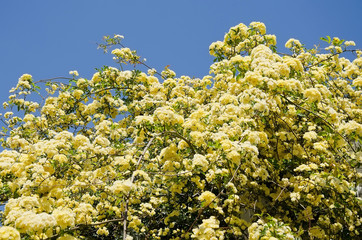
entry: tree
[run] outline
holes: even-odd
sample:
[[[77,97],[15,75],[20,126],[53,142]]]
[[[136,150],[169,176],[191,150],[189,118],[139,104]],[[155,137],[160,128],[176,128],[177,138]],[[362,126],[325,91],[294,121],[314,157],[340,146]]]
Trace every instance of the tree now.
[[[72,77],[35,81],[29,73],[22,75],[4,107],[10,110],[1,117],[4,125],[2,146],[6,149],[0,153],[1,200],[6,203],[0,230],[0,239],[60,239],[210,239],[356,239],[362,229],[361,199],[356,192],[362,174],[357,171],[362,161],[361,141],[362,133],[362,51],[350,49],[354,42],[327,37],[322,39],[329,45],[324,49],[317,47],[309,50],[296,39],[290,39],[286,44],[291,54],[282,54],[277,52],[275,35],[267,35],[264,23],[253,22],[248,26],[241,24],[231,28],[223,40],[210,44],[210,54],[216,58],[210,69],[210,75],[202,78],[178,77],[168,66],[160,73],[146,65],[136,53],[122,44],[123,36],[106,37],[99,47],[106,51],[111,48],[119,68],[106,66],[98,69],[91,79],[79,77],[76,71],[71,72]],[[353,61],[341,56],[352,52]],[[141,66],[149,67],[147,73],[139,70]],[[124,70],[127,64],[135,69]],[[47,93],[44,97],[44,83]]]

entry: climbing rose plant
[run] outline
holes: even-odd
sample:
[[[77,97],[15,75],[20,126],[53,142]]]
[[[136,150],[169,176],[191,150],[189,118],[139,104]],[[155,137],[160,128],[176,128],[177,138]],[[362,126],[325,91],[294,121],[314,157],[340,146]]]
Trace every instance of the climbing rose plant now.
[[[264,23],[253,22],[248,26],[241,24],[231,28],[222,41],[212,43],[209,48],[210,54],[216,58],[210,68],[210,75],[201,78],[179,77],[167,66],[161,73],[151,68],[133,51],[123,45],[121,36],[105,37],[105,42],[98,46],[105,51],[111,49],[118,68],[106,66],[98,70],[91,79],[81,78],[76,71],[70,71],[71,77],[36,81],[30,74],[23,74],[4,106],[7,111],[0,120],[4,123],[2,145],[4,149],[0,154],[0,197],[5,204],[0,231],[0,239],[213,239],[357,239],[362,229],[361,199],[358,194],[362,156],[361,142],[362,132],[362,51],[351,49],[356,43],[335,38],[323,38],[328,47],[308,49],[296,39],[291,39],[284,45],[290,50],[289,54],[277,53],[276,36],[267,34]],[[139,71],[140,67],[149,67],[147,72]]]

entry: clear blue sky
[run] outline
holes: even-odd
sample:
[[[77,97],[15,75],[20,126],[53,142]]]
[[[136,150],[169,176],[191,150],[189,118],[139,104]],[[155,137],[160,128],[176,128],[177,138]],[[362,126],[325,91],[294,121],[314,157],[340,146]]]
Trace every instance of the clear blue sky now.
[[[9,89],[17,83],[17,79],[24,73],[32,74],[35,80],[68,75],[69,70],[77,70],[83,78],[91,78],[95,68],[105,65],[113,65],[112,57],[96,49],[96,43],[101,41],[103,35],[121,34],[125,36],[124,44],[137,51],[141,56],[146,58],[149,65],[161,70],[168,64],[179,75],[187,75],[200,77],[208,73],[212,59],[208,53],[208,46],[214,41],[221,40],[230,27],[242,22],[247,25],[252,21],[260,21],[266,24],[268,33],[276,34],[280,51],[285,51],[283,45],[291,36],[310,46],[320,42],[319,38],[326,35],[335,36],[348,40],[354,40],[359,48],[362,48],[362,25],[361,16],[362,0],[327,1],[321,0],[304,0],[300,1],[282,0],[162,0],[64,0],[60,1],[52,0],[2,0],[0,7],[0,67],[1,75],[0,102],[7,99]]]

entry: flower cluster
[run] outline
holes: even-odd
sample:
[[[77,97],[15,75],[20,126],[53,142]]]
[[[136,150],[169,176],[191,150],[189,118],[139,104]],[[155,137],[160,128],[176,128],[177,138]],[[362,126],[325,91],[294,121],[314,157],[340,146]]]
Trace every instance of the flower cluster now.
[[[328,38],[326,50],[306,48],[299,40],[291,39],[285,44],[292,54],[279,54],[276,50],[276,37],[267,33],[264,23],[252,22],[249,26],[242,24],[230,28],[222,40],[211,44],[209,50],[215,58],[208,75],[201,78],[179,77],[168,67],[159,73],[154,69],[142,72],[136,68],[141,62],[135,52],[123,46],[111,51],[120,68],[104,66],[90,78],[82,77],[75,71],[71,71],[72,79],[36,81],[28,74],[23,75],[3,106],[7,111],[1,118],[3,129],[1,142],[4,149],[0,154],[0,198],[6,203],[0,230],[0,239],[53,239],[64,240],[87,239],[308,239],[358,239],[362,229],[361,197],[360,193],[362,154],[362,51],[349,49],[355,42]],[[106,43],[99,46],[105,50],[120,44],[123,36],[105,37]],[[353,60],[342,57],[345,52],[357,53]],[[127,62],[136,66],[134,70],[122,69]],[[45,99],[40,103],[29,99]]]
[[[138,63],[139,57],[140,56],[137,56],[135,51],[132,51],[128,48],[124,48],[118,49],[119,48],[112,50],[112,54],[115,55],[114,60],[116,60],[120,62],[121,63],[128,63],[134,64]]]
[[[293,240],[297,239],[294,235],[290,227],[286,225],[274,218],[270,217],[269,216],[266,223],[264,220],[260,219],[249,226],[248,230],[249,234],[249,240],[260,240],[258,239],[265,240]]]

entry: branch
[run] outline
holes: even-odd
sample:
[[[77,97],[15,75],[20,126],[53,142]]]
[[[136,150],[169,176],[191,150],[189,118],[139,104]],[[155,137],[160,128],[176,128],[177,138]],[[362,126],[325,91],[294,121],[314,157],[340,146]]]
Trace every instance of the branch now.
[[[53,80],[60,79],[71,80],[74,78],[64,77],[56,77],[52,78],[39,80],[33,83],[35,84],[40,83],[45,83]]]
[[[191,225],[183,236],[180,237],[186,237],[186,236],[190,231],[206,208],[213,202],[223,193],[226,188],[227,187],[224,187],[213,200],[208,203],[207,205],[200,209],[198,214],[197,216]],[[232,177],[225,186],[232,182],[234,178],[242,163],[241,161],[238,166],[234,172]]]
[[[80,224],[74,227],[69,229],[70,230],[67,230],[67,232],[69,231],[70,232],[78,229],[84,226],[94,226],[110,223],[115,222],[119,222],[123,220],[124,219],[112,219],[110,220],[106,220],[102,222],[98,222],[87,224]],[[60,234],[54,234],[56,235],[52,235],[52,236],[45,239],[46,240],[54,239],[60,236]]]
[[[277,118],[283,121],[292,133],[297,141],[298,144],[298,140],[299,140],[295,132],[294,131],[285,120],[278,116],[276,116]],[[309,155],[304,146],[305,145],[300,144],[300,145],[303,149],[305,152],[308,158],[309,159],[310,159]]]
[[[305,71],[308,67],[309,68],[316,66],[317,66],[322,63],[331,59],[335,56],[343,53],[348,52],[355,53],[353,52],[362,51],[358,49],[352,50],[348,50],[346,49],[344,50],[340,53],[334,53],[330,55],[325,59],[321,60],[318,62],[314,64],[307,66],[304,67]]]
[[[356,151],[348,140],[342,135],[337,131],[336,131],[331,123],[330,123],[325,119],[316,113],[303,107],[292,101],[287,98],[288,97],[282,96],[286,100],[299,108],[300,108],[314,115],[319,118],[324,122],[336,133],[343,139],[344,139],[355,153],[356,153]]]
[[[124,212],[123,221],[123,240],[126,240],[127,234],[127,222],[128,208],[130,196],[130,191],[127,196],[127,199]],[[149,141],[145,148],[144,148],[143,152],[139,158],[137,163],[135,171],[137,171],[140,164],[146,153],[146,152],[151,145],[153,141],[156,137],[160,135],[161,134],[155,134]],[[133,183],[135,176],[134,171],[131,177],[131,184]]]
[[[177,132],[166,131],[162,133],[166,134],[173,135],[180,138],[186,142],[190,147],[193,153],[195,154],[196,152],[194,147],[192,143],[187,139],[183,136]]]
[[[184,175],[185,174],[191,173],[191,171],[184,171],[182,172],[181,172],[173,174],[166,174],[163,172],[147,172],[150,174],[159,175],[171,177]]]
[[[100,46],[104,46],[106,48],[111,47],[118,44],[119,45],[123,48],[127,48],[124,45],[119,42],[119,43],[102,44],[98,44],[97,43],[98,47],[98,48],[102,48],[103,47],[99,47]],[[137,63],[142,65],[151,70],[152,68],[143,62],[137,59],[136,60]],[[162,75],[158,72],[156,71],[155,73],[158,75],[163,79],[164,79]],[[104,51],[107,52],[107,51],[108,50]]]

